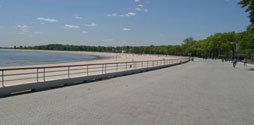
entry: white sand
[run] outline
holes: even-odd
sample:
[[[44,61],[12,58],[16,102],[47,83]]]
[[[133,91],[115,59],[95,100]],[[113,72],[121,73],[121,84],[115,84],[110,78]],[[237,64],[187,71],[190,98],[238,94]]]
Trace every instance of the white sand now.
[[[100,57],[99,59],[77,62],[66,63],[56,64],[45,64],[41,65],[23,66],[1,67],[0,69],[20,68],[35,67],[61,66],[72,65],[78,65],[95,64],[106,63],[125,62],[142,61],[155,60],[174,59],[178,59],[183,57],[169,56],[160,55],[138,54],[115,53],[95,52],[73,51],[55,51],[33,50],[22,50],[25,51],[31,51],[50,52],[67,53],[78,54],[82,54],[98,56]],[[38,78],[37,80],[37,69],[21,70],[16,70],[6,71],[5,70],[4,75],[16,74],[31,73],[33,74],[18,75],[10,76],[5,76],[4,79],[5,80],[4,84],[5,86],[9,86],[28,83],[33,83],[38,81],[40,82],[44,82],[43,75],[44,70],[41,67],[38,71],[39,80]],[[153,62],[155,63],[149,62],[151,63],[144,63],[146,64],[140,63],[136,64],[132,63],[117,64],[109,64],[105,67],[107,67],[106,72],[103,65],[94,65],[89,66],[89,75],[97,75],[103,73],[115,72],[128,70],[150,66],[162,65],[162,62]],[[68,72],[68,67],[58,68],[46,69],[46,81],[69,78],[82,77],[87,76],[86,71],[87,73],[87,69],[86,66],[81,66],[77,67],[70,67],[70,76],[66,75]],[[32,79],[9,81],[8,80],[31,78],[32,76]],[[58,71],[60,72],[49,72],[51,71]],[[60,75],[62,76],[54,76],[56,75]],[[2,75],[1,71],[0,75]]]
[[[172,59],[177,59],[182,57],[176,56],[170,56],[151,54],[136,54],[120,53],[116,53],[98,52],[78,51],[67,51],[41,50],[17,50],[20,51],[25,51],[44,52],[49,52],[64,53],[79,54],[92,55],[100,57],[99,59],[82,61],[78,62],[74,62],[55,64],[45,64],[25,66],[14,66],[0,67],[0,69],[3,68],[3,69],[8,68],[17,68],[32,67],[43,66],[41,67],[48,66],[53,66],[72,65],[77,65],[88,64],[107,63],[122,62],[141,61],[153,60]]]

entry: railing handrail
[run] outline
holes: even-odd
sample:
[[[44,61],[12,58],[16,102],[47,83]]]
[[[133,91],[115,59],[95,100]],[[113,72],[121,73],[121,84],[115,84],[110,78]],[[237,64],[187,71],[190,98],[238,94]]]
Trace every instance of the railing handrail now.
[[[185,57],[181,58],[175,59],[169,59],[153,60],[137,61],[133,61],[121,62],[105,63],[96,63],[84,64],[68,65],[52,66],[39,66],[31,67],[33,66],[28,67],[18,68],[0,68],[0,71],[5,71],[18,70],[22,70],[37,69],[48,69],[57,68],[72,67],[88,66],[97,65],[103,65],[118,64],[133,63],[148,62],[159,61],[170,60],[174,60],[185,59]]]
[[[118,70],[124,69],[124,71],[146,68],[168,64],[181,63],[188,60],[188,58],[184,58],[170,59],[165,59],[165,58],[158,60],[153,60],[133,61],[119,62],[103,63],[83,64],[75,65],[71,65],[49,66],[34,66],[26,67],[14,68],[16,67],[10,68],[4,68],[0,69],[1,77],[0,75],[1,80],[0,83],[2,83],[2,87],[5,87],[6,83],[7,82],[20,81],[25,80],[29,80],[27,81],[23,81],[23,83],[21,84],[33,82],[31,82],[31,79],[34,80],[36,79],[36,83],[41,82],[45,82],[46,78],[58,76],[61,76],[61,78],[54,78],[50,80],[62,79],[66,78],[66,74],[68,79],[76,77],[71,77],[71,75],[75,75],[78,74],[82,76],[89,76],[91,72],[92,73],[91,75],[105,74],[109,72],[106,71],[112,72],[112,70],[114,70],[113,72],[119,72]],[[21,73],[17,72],[15,71],[22,71]],[[80,71],[78,72],[71,72],[73,71]],[[26,70],[28,72],[23,72],[23,70],[25,71]],[[62,72],[67,72],[63,74],[62,73]],[[51,73],[56,73],[54,74],[49,74]],[[18,77],[13,77],[15,76],[20,76]],[[80,67],[81,68],[76,68],[76,67]],[[53,70],[48,70],[48,69],[52,69]],[[36,70],[36,72],[34,71],[32,70]],[[33,76],[33,74],[35,75],[37,76]],[[177,60],[177,62],[174,61]],[[69,68],[67,69],[64,68]],[[12,71],[10,72],[7,71]]]

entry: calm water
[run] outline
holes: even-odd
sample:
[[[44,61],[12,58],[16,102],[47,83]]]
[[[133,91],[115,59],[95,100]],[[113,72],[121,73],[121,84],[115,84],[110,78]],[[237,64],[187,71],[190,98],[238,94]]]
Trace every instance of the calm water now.
[[[1,50],[0,48],[0,67],[9,66],[21,66],[28,65],[47,64],[51,64],[62,63],[71,62],[84,61],[94,59],[98,58],[96,56],[77,54],[56,53],[52,52],[37,52],[25,51],[7,50]]]

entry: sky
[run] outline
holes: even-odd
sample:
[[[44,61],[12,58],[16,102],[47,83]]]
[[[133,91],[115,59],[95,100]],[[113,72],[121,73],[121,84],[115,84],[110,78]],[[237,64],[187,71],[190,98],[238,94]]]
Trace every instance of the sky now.
[[[244,31],[249,24],[248,14],[236,3],[240,0],[0,0],[0,46],[8,47],[19,46],[19,45],[26,46],[53,44],[89,45],[98,46],[127,46],[171,45],[181,44],[184,39],[188,37],[192,37],[196,40],[204,39],[210,35],[220,32],[232,32],[230,31],[240,32]]]

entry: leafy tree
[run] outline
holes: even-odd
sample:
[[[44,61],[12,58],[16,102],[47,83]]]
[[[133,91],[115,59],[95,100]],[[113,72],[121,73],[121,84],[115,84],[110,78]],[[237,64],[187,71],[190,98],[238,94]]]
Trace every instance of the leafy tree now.
[[[242,5],[242,9],[243,8],[247,7],[245,11],[249,13],[249,16],[251,24],[248,28],[249,30],[250,28],[253,32],[254,28],[254,0],[242,0],[237,4]]]

